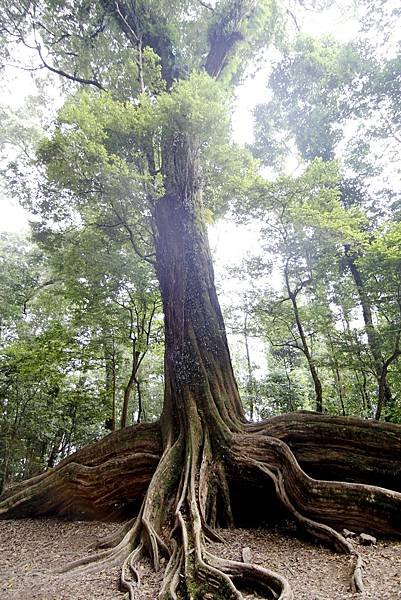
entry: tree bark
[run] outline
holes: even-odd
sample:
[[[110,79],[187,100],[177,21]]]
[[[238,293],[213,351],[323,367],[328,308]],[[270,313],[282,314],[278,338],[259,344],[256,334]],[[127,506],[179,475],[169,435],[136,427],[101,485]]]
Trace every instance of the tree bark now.
[[[345,418],[346,414],[343,393],[343,388],[341,380],[340,370],[337,358],[335,352],[333,341],[329,332],[327,338],[329,342],[331,353],[331,364],[334,380],[335,386],[340,403],[342,414]]]
[[[199,176],[196,144],[183,135],[178,135],[165,150],[164,170],[166,194],[156,205],[155,221],[157,229],[156,248],[156,270],[162,295],[165,324],[166,395],[162,421],[168,431],[173,423],[176,432],[181,427],[191,426],[192,417],[224,439],[231,427],[235,430],[245,420],[231,364],[224,323],[215,288],[213,268],[205,226],[202,217],[201,181]]]
[[[384,406],[390,406],[392,402],[392,395],[390,387],[387,380],[387,371],[380,347],[380,343],[377,338],[377,333],[373,322],[373,318],[371,306],[366,294],[362,275],[356,263],[357,256],[350,254],[350,248],[346,246],[345,251],[346,260],[357,290],[362,310],[362,313],[369,347],[372,358],[374,375],[378,386],[377,399],[377,407],[375,413],[375,419],[380,419]]]
[[[248,319],[248,315],[246,312],[245,316],[243,333],[246,353],[246,357],[248,374],[248,378],[247,387],[249,395],[249,417],[252,422],[254,418],[255,403],[257,398],[257,393],[254,375],[253,374],[252,364],[250,354],[249,342]]]
[[[128,408],[132,390],[136,382],[136,378],[138,370],[140,354],[142,354],[136,350],[136,340],[132,340],[132,355],[131,372],[126,386],[124,392],[120,425],[121,428],[127,427],[128,423]]]
[[[111,407],[110,430],[115,432],[116,426],[116,362],[114,338],[113,336],[110,343],[109,337],[112,335],[106,331],[104,333],[104,339],[103,346],[104,350],[105,372],[105,390],[107,398],[110,399]]]
[[[315,362],[310,351],[306,336],[301,319],[298,306],[297,297],[298,293],[293,291],[292,290],[290,285],[287,266],[284,271],[287,291],[293,310],[298,332],[301,339],[302,346],[300,348],[305,356],[314,385],[316,402],[316,411],[321,413],[323,410],[323,396],[322,385],[318,373]]]

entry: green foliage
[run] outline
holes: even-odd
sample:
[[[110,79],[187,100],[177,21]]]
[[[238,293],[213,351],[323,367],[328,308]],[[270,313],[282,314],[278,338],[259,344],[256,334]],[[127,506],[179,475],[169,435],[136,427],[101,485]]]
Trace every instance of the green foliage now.
[[[335,146],[342,138],[343,134],[340,127],[349,115],[350,109],[345,102],[353,87],[363,80],[363,66],[361,57],[352,45],[343,46],[329,38],[320,40],[302,35],[297,38],[293,48],[274,69],[269,81],[274,97],[268,104],[259,106],[256,112],[257,132],[256,153],[268,163],[273,159],[275,163],[288,152],[292,134],[301,155],[307,159],[319,157],[325,160],[333,160]],[[272,140],[274,148],[269,148]]]
[[[324,404],[328,411],[375,416],[381,403],[385,403],[385,419],[397,419],[399,414],[398,391],[400,340],[398,200],[399,108],[399,49],[380,33],[375,44],[369,35],[350,44],[341,44],[331,39],[317,40],[300,34],[292,47],[285,49],[269,80],[271,99],[256,109],[256,141],[253,147],[254,155],[277,170],[274,182],[263,185],[244,204],[238,203],[235,210],[243,221],[257,217],[262,221],[267,259],[261,256],[251,262],[252,267],[278,278],[278,272],[282,273],[281,283],[260,296],[261,328],[272,346],[297,353],[300,361],[305,351],[290,296],[296,294],[298,315],[309,350],[323,386]],[[302,175],[291,177],[282,174],[287,158],[295,153],[300,156]],[[386,400],[380,399],[380,381],[387,381]],[[295,367],[291,367],[290,379],[295,379]],[[387,48],[387,53],[381,53],[380,42]]]
[[[136,376],[141,383],[144,411],[149,419],[157,417],[160,411],[162,396],[162,382],[160,378],[162,339],[158,312],[158,296],[153,275],[147,266],[134,260],[132,248],[95,230],[90,229],[80,233],[51,235],[49,247],[42,236],[41,250],[31,241],[3,236],[1,247],[0,310],[1,327],[0,348],[0,388],[1,408],[0,421],[1,441],[0,470],[6,479],[31,475],[74,450],[105,434],[104,424],[112,415],[112,397],[106,374],[109,363],[113,360],[116,412],[115,418],[119,416],[123,396],[131,370],[133,338],[141,357],[152,346],[151,363],[143,362]],[[129,410],[129,422],[138,408],[136,397],[132,394]],[[150,323],[148,317],[156,311],[156,316]],[[135,322],[145,325],[136,329]],[[133,314],[138,314],[138,321],[133,320]]]
[[[271,368],[269,373],[262,383],[262,390],[263,404],[261,404],[259,414],[262,419],[265,419],[288,412],[305,409],[312,409],[314,405],[309,402],[309,397],[312,393],[301,369],[297,370],[293,368],[289,377],[288,365],[284,362],[283,366],[279,358],[277,368]]]
[[[32,244],[21,239],[3,238],[1,246],[2,274],[0,296],[7,302],[0,307],[1,328],[0,349],[0,387],[1,409],[0,423],[2,452],[0,458],[2,478],[11,474],[17,476],[26,475],[37,469],[41,470],[45,464],[55,436],[64,435],[64,441],[71,447],[85,444],[99,434],[106,409],[95,381],[89,374],[98,368],[98,361],[81,332],[73,329],[64,310],[65,305],[57,292],[58,284],[55,279],[42,279],[50,270],[48,262],[40,251]]]
[[[160,95],[156,104],[153,122],[162,129],[162,141],[169,138],[175,133],[183,133],[199,140],[200,145],[215,143],[222,138],[228,139],[229,121],[227,110],[228,94],[221,85],[205,73],[195,73],[185,80],[179,81],[174,85],[170,93],[165,93]]]

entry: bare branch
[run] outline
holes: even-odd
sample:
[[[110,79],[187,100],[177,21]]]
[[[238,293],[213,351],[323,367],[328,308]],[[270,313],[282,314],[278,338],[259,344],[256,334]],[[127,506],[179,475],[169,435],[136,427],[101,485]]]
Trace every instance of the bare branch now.
[[[79,83],[93,86],[101,90],[105,90],[104,86],[101,83],[94,79],[89,79],[70,74],[61,69],[51,66],[44,58],[42,53],[40,44],[37,45],[37,50],[44,67],[48,69],[48,70],[65,78]]]
[[[214,13],[215,12],[214,8],[201,0],[198,0],[198,2],[200,5]]]

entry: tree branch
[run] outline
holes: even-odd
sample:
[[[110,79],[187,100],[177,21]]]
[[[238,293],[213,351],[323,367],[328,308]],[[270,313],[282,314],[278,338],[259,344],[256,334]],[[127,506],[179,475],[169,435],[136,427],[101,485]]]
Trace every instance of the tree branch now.
[[[79,83],[93,86],[101,90],[105,90],[104,86],[101,83],[94,79],[89,79],[70,74],[61,69],[54,67],[47,63],[43,56],[41,49],[40,44],[37,45],[37,50],[44,67],[50,71],[69,80],[75,81],[75,82]]]
[[[257,0],[236,0],[227,6],[220,15],[220,19],[213,27],[209,34],[210,49],[205,62],[205,71],[212,77],[217,79],[221,73],[227,62],[231,52],[237,43],[243,39],[241,28],[244,20],[250,17],[257,4]]]

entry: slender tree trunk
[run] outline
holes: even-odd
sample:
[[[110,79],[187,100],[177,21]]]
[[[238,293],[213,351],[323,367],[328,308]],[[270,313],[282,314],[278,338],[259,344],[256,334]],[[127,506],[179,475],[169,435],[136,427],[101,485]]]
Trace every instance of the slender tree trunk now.
[[[341,410],[341,414],[346,417],[346,413],[343,394],[342,387],[341,377],[340,372],[337,361],[335,361],[337,360],[333,361],[333,373],[334,377],[335,385],[337,392],[338,398],[340,402]]]
[[[362,376],[362,383],[360,379],[357,369],[354,369],[355,376],[360,393],[362,402],[363,414],[368,416],[372,416],[372,408],[368,393],[366,388],[367,384],[366,374],[363,372],[361,372]]]
[[[109,334],[105,334],[104,343],[105,376],[105,385],[106,397],[111,400],[111,420],[110,427],[111,431],[115,431],[116,427],[116,359],[114,342],[114,338]],[[110,343],[108,338],[112,338]]]
[[[378,384],[378,400],[375,415],[375,420],[380,420],[382,414],[383,408],[386,403],[386,389],[385,384],[386,376],[387,372],[383,370],[382,375],[379,380]]]
[[[291,361],[289,365],[288,366],[285,356],[285,354],[283,358],[285,373],[287,381],[289,396],[289,403],[288,410],[291,411],[295,410],[295,396],[290,375],[291,369]]]
[[[390,408],[393,404],[393,397],[390,398],[391,402],[386,394],[386,390],[387,376],[389,366],[401,355],[401,351],[399,347],[400,340],[400,336],[398,336],[397,339],[396,347],[393,353],[383,364],[381,376],[379,380],[378,403],[375,418],[379,421],[384,405]]]
[[[343,416],[346,416],[346,412],[345,407],[342,387],[341,376],[338,362],[335,353],[334,346],[332,338],[330,334],[326,337],[328,338],[331,352],[332,365],[332,369],[334,377],[335,386],[340,403]]]
[[[120,427],[123,428],[128,426],[128,410],[129,402],[132,390],[135,386],[140,356],[140,352],[136,348],[136,340],[132,340],[132,356],[131,371],[129,379],[124,391],[122,410],[121,416]]]
[[[4,436],[4,440],[2,446],[3,446],[2,450],[2,454],[0,464],[0,494],[2,493],[7,482],[8,476],[8,471],[10,455],[10,445],[7,436]]]
[[[49,457],[47,463],[47,468],[52,468],[55,464],[60,451],[60,447],[61,449],[63,445],[62,443],[64,435],[64,432],[60,431],[57,431],[54,437]]]
[[[362,275],[358,268],[355,255],[351,255],[349,247],[345,247],[345,254],[348,266],[356,287],[361,305],[365,329],[372,358],[373,364],[373,369],[378,387],[377,398],[377,408],[375,414],[375,419],[380,419],[383,407],[392,403],[392,395],[390,387],[387,381],[387,369],[384,369],[384,360],[381,352],[380,343],[377,337],[377,333],[373,322],[373,318],[371,306],[366,294]]]
[[[251,362],[249,344],[248,320],[248,316],[246,313],[244,323],[244,328],[243,332],[245,345],[247,366],[248,374],[248,391],[249,395],[250,407],[249,416],[251,421],[253,421],[254,417],[255,402],[257,397],[256,390],[255,380],[253,374],[252,364]]]
[[[285,278],[287,291],[293,310],[298,332],[301,339],[302,346],[301,348],[306,358],[313,382],[315,391],[316,405],[316,411],[321,413],[323,410],[323,396],[322,385],[318,373],[315,362],[311,354],[300,316],[297,300],[297,294],[292,291],[289,280],[287,268],[285,270]]]
[[[136,421],[138,423],[140,423],[142,419],[143,406],[142,399],[142,392],[140,380],[139,381],[136,377],[135,382],[137,392],[138,402],[138,413]]]

